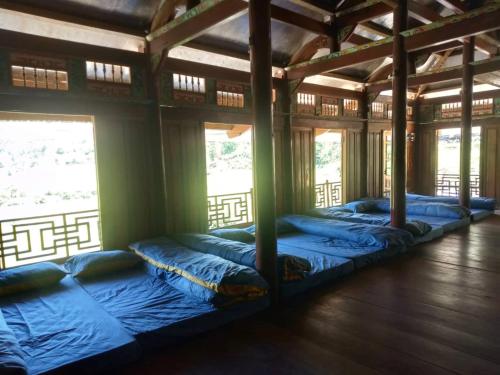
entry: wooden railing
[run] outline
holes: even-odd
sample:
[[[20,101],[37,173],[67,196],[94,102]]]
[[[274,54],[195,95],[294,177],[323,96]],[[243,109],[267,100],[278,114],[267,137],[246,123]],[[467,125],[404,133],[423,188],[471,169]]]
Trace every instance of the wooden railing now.
[[[208,224],[210,229],[241,225],[253,222],[253,190],[246,192],[220,195],[208,196]]]
[[[456,174],[438,174],[436,180],[436,196],[453,196],[458,197],[460,190],[460,175]],[[476,197],[480,195],[480,175],[471,175],[470,180],[470,184],[471,196]]]
[[[337,206],[342,204],[342,182],[329,182],[328,180],[323,183],[315,185],[315,207],[319,208],[320,207],[324,208],[333,206]]]
[[[101,250],[100,218],[98,209],[83,211],[31,217],[0,220],[0,269],[36,262],[68,257],[79,253]]]

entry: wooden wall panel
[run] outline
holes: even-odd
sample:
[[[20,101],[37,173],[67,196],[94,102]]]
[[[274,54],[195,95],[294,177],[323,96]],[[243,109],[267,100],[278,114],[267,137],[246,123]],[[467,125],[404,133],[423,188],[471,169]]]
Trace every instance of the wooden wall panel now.
[[[416,166],[418,173],[417,186],[419,194],[434,195],[435,193],[435,183],[437,163],[437,152],[436,129],[434,126],[417,126],[416,140],[417,144],[417,151],[416,149],[417,161]]]
[[[304,212],[314,207],[314,134],[313,129],[301,128],[294,128],[292,132],[293,154],[293,168],[294,194],[294,212],[299,213]]]
[[[166,231],[170,233],[187,232],[206,232],[208,228],[207,207],[207,190],[204,127],[203,122],[191,121],[173,121],[162,118],[162,136],[164,155],[163,154],[165,177],[166,211]]]
[[[500,149],[498,145],[500,141],[500,128],[487,127],[483,129],[482,138],[482,177],[483,175],[482,184],[482,194],[489,197],[496,197],[498,201],[500,197]]]
[[[376,132],[369,132],[368,135],[368,187],[367,192],[369,197],[381,197],[383,193],[383,131],[378,131]]]
[[[160,233],[159,223],[161,219],[161,212],[154,207],[162,207],[161,191],[154,188],[160,184],[160,171],[157,164],[152,162],[151,131],[155,130],[148,121],[134,121],[111,118],[104,116],[95,116],[95,122],[96,142],[102,234],[103,248],[126,248],[130,242],[150,237]]]
[[[275,180],[276,202],[276,213],[278,216],[284,214],[284,194],[283,190],[284,174],[284,170],[283,149],[284,145],[283,132],[282,128],[274,127],[274,144],[275,166]]]
[[[359,157],[361,144],[361,132],[356,130],[348,129],[346,132],[345,141],[343,149],[343,155],[344,153],[343,161],[344,169],[343,167],[344,189],[344,201],[347,202],[361,198],[360,195],[360,177],[361,179],[360,170],[361,166]]]

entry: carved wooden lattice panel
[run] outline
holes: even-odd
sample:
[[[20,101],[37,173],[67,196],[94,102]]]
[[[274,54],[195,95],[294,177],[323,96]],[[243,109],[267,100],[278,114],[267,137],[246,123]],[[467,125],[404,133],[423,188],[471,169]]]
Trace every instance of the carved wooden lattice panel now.
[[[67,257],[84,252],[101,250],[100,219],[98,210],[85,211],[41,216],[0,221],[0,268],[6,268],[35,262]]]

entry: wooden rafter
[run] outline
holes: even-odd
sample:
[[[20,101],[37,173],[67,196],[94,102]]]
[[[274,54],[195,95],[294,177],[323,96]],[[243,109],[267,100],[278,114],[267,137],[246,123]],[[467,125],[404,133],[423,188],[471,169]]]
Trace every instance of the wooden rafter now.
[[[296,26],[320,35],[331,35],[331,29],[329,24],[324,22],[318,21],[309,17],[303,15],[275,5],[271,5],[271,15],[273,19],[289,24]]]
[[[339,27],[343,27],[368,21],[372,19],[392,12],[392,7],[388,5],[384,2],[379,0],[370,0],[360,4],[347,9],[336,13],[336,21]]]
[[[434,64],[427,70],[430,72],[437,70],[442,69],[444,65],[452,53],[453,53],[454,49],[450,49],[450,50],[445,51],[443,55],[439,55],[438,59],[434,62]],[[427,88],[429,84],[424,84],[419,86],[417,91],[416,98],[420,97]]]
[[[162,0],[159,5],[151,22],[150,33],[155,31],[162,26],[166,24],[175,18],[175,9],[177,5],[182,1],[179,0]]]
[[[151,52],[154,54],[159,54],[165,49],[170,49],[176,46],[184,44],[190,41],[214,26],[223,22],[227,22],[242,13],[247,11],[248,6],[246,2],[241,0],[205,0],[197,6],[187,11],[183,14],[170,22],[151,33],[146,38],[151,44]]]
[[[436,70],[410,75],[408,77],[408,86],[413,87],[434,83],[460,79],[462,76],[462,65]],[[495,57],[489,59],[478,61],[471,64],[473,68],[474,75],[478,75],[492,72],[500,70],[500,57]],[[391,89],[393,80],[389,79],[368,84],[367,89],[370,93],[378,92]]]
[[[409,7],[410,15],[414,18],[425,24],[434,22],[445,19],[445,17],[443,17],[438,13],[427,6],[422,5],[413,0],[408,2]],[[483,40],[481,36],[476,42],[476,48],[489,55],[495,55],[498,49],[495,45],[484,39]],[[457,14],[462,14],[465,13],[461,11]]]
[[[410,52],[437,45],[456,39],[489,31],[499,29],[500,5],[496,3],[461,15],[449,17],[439,21],[403,32],[406,50]],[[292,65],[286,68],[289,79],[298,79],[306,76],[313,75],[355,64],[391,55],[393,37],[387,38],[357,47],[351,48],[303,63]]]

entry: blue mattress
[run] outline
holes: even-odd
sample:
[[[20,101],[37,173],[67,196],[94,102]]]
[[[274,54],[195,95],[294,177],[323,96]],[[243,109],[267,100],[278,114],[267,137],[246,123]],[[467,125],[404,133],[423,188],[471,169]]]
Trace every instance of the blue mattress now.
[[[442,228],[445,233],[461,228],[468,226],[470,223],[470,217],[459,219],[447,218],[432,216],[407,215],[407,220],[418,220],[423,221],[434,227],[438,226]],[[390,214],[386,213],[376,212],[371,212],[370,215],[379,217],[390,218]]]
[[[384,226],[389,226],[391,222],[390,215],[380,215],[369,213],[355,213],[347,211],[339,211],[337,210],[333,211],[328,208],[317,208],[308,212],[312,216],[327,219],[338,220],[350,222]],[[426,219],[419,220],[428,224],[432,227],[431,231],[423,235],[419,236],[414,235],[415,244],[418,244],[431,241],[442,236],[444,233],[442,226],[429,223]]]
[[[278,238],[278,247],[284,251],[288,252],[299,249],[306,250],[317,253],[352,260],[355,267],[359,268],[378,261],[395,255],[405,248],[392,246],[387,248],[382,248],[378,246],[357,244],[353,242],[339,239],[335,239],[309,234],[295,232],[282,235]]]
[[[414,194],[407,194],[407,201],[416,201],[439,202],[449,204],[459,204],[459,200],[457,197],[447,196],[433,196]],[[470,201],[470,207],[473,209],[481,209],[485,210],[494,211],[496,206],[496,201],[494,198],[480,197],[472,197]]]
[[[236,303],[226,307],[216,307],[210,303],[184,293],[176,289],[164,281],[148,273],[145,265],[134,269],[122,271],[110,276],[105,276],[90,280],[77,280],[83,287],[101,306],[105,310],[119,321],[128,333],[136,337],[141,344],[148,348],[179,341],[179,340],[219,326],[235,319],[250,315],[267,307],[269,303],[268,297],[264,297],[251,301]]]
[[[303,280],[281,283],[281,295],[284,297],[289,297],[303,292],[312,288],[332,281],[349,274],[354,271],[354,264],[352,260],[337,256],[329,255],[307,250],[297,247],[290,246],[283,244],[278,239],[278,252],[303,258],[308,260],[311,265],[311,270],[307,276]]]
[[[2,298],[0,304],[6,323],[14,333],[21,347],[30,374],[37,374],[53,371],[68,373],[77,371],[81,373],[83,368],[88,373],[108,371],[115,367],[124,365],[138,358],[140,352],[139,345],[131,335],[125,331],[118,321],[103,310],[100,305],[87,294],[71,277],[67,276],[56,286],[40,291],[19,294]]]
[[[471,217],[472,221],[476,222],[484,219],[494,214],[494,211],[490,210],[482,209],[471,209]]]

